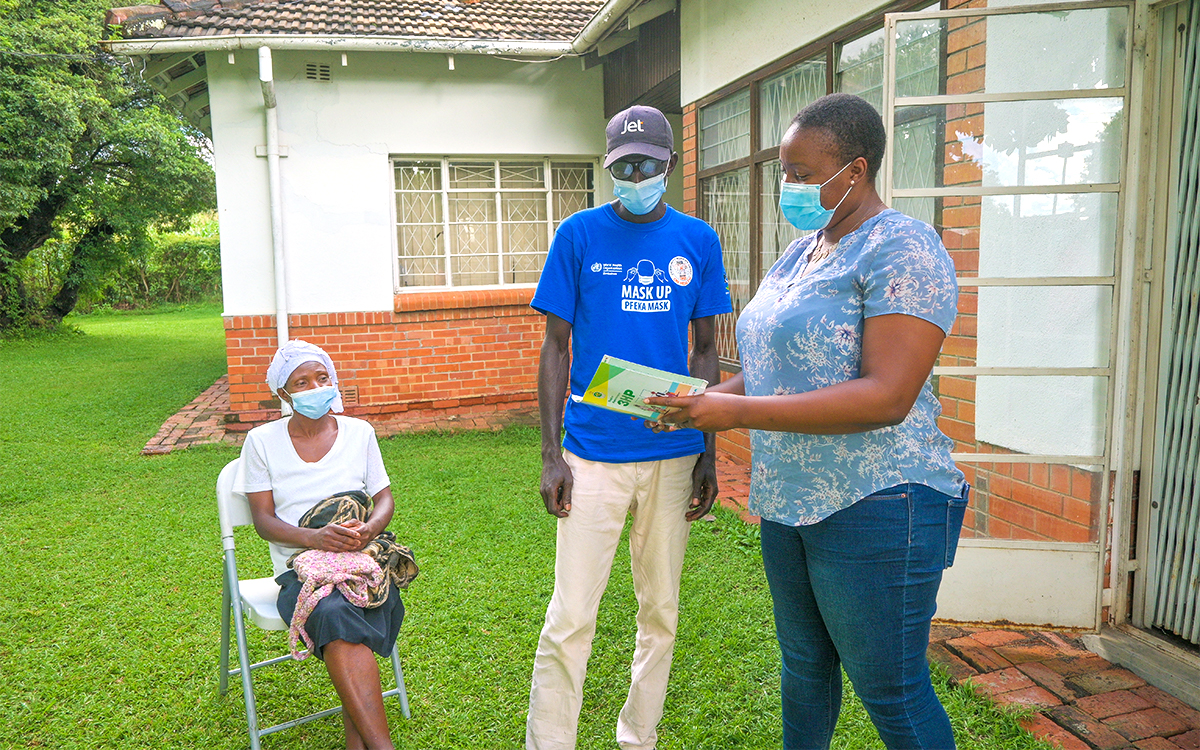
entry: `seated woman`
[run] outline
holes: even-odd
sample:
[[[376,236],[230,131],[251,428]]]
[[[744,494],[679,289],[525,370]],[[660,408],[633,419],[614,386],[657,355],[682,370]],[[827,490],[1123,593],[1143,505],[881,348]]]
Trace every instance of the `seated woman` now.
[[[386,527],[393,515],[394,502],[373,427],[365,421],[331,413],[343,411],[333,362],[320,347],[295,339],[284,344],[275,355],[267,373],[267,384],[296,413],[249,431],[242,451],[243,479],[237,490],[247,495],[257,533],[269,543],[276,579],[281,587],[277,606],[284,621],[291,622],[302,583],[286,563],[291,555],[309,549],[336,552],[359,552]],[[367,609],[354,606],[337,590],[319,601],[304,626],[313,643],[312,654],[323,660],[341,702],[347,750],[393,748],[384,707],[378,667],[372,651],[387,657],[394,647],[405,611],[395,584],[389,581],[390,590],[383,606]],[[325,497],[352,490],[361,490],[373,499],[373,509],[365,523],[355,520],[314,529],[298,527],[298,520]]]

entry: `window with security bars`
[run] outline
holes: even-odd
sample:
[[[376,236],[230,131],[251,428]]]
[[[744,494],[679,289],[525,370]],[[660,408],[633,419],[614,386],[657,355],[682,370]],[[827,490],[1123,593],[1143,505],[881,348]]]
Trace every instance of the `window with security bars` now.
[[[756,291],[760,280],[790,244],[802,235],[783,218],[777,206],[782,175],[777,149],[796,112],[823,95],[839,91],[860,95],[882,111],[883,14],[889,12],[940,7],[937,3],[904,0],[884,9],[874,18],[852,24],[743,79],[735,89],[700,101],[698,113],[700,215],[715,228],[721,240],[734,313],[717,318],[717,344],[722,363],[736,368],[738,360],[734,331],[737,317]],[[898,41],[898,86],[908,96],[937,94],[942,75],[940,64],[944,31],[937,23],[909,27]],[[914,110],[907,122],[897,122],[896,139],[887,146],[894,149],[898,183],[931,181],[938,174],[928,146],[938,137],[936,113]],[[932,199],[906,198],[897,201],[895,208],[930,223],[937,223]]]
[[[455,287],[536,284],[555,231],[562,220],[575,212],[595,205],[594,162],[522,159],[500,160],[449,157],[439,159],[393,158],[397,250],[396,287]]]

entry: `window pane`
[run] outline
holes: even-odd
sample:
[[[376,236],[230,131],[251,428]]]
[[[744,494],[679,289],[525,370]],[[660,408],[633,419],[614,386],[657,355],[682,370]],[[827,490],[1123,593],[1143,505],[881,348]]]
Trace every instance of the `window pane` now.
[[[878,111],[882,111],[883,51],[884,34],[883,29],[879,29],[842,45],[839,51],[835,79],[835,90],[839,92],[855,94],[869,101]]]
[[[973,237],[970,229],[956,232],[955,244],[973,241],[979,252],[976,269],[960,269],[960,275],[997,277],[1076,276],[1113,276],[1117,237],[1117,193],[1078,193],[1070,194],[997,195],[974,199],[973,216],[969,217],[964,213],[949,215],[979,226]],[[947,226],[944,236],[953,231]]]
[[[496,187],[495,170],[495,163],[490,162],[451,162],[449,166],[450,184],[450,189],[466,189],[479,188],[492,189]]]
[[[500,187],[505,189],[518,188],[533,188],[544,189],[543,163],[515,163],[501,162],[500,167]]]
[[[939,63],[943,34],[940,20],[906,22],[903,30],[897,28],[897,96],[935,95],[939,93],[940,76]],[[839,48],[834,86],[836,91],[855,94],[867,100],[879,111],[883,111],[882,93],[883,73],[884,30],[880,28],[844,44]],[[936,10],[940,6],[933,4],[923,10]]]
[[[554,193],[554,229],[566,218],[577,211],[592,207],[594,202],[593,165],[585,163],[554,163],[552,167],[552,182]]]
[[[527,283],[536,282],[549,245],[548,227],[546,221],[546,193],[501,193],[501,203],[503,211],[502,234],[504,242],[504,283]]]
[[[1125,6],[1061,11],[947,19],[946,93],[994,93],[1111,88],[1124,86],[1126,65],[1126,34],[1128,11]],[[897,24],[897,34],[902,38],[910,38],[931,21],[906,21]],[[898,84],[898,95],[922,95],[929,92],[908,92]]]
[[[418,161],[395,162],[397,238],[400,286],[440,285],[444,283],[444,256],[441,194],[440,190],[441,174],[440,162]]]
[[[956,450],[963,452],[997,452],[1035,454],[1092,456],[1104,454],[1105,423],[1108,383],[1104,376],[1053,376],[935,375],[935,393],[942,402],[944,411],[938,425],[956,444]],[[959,416],[953,419],[949,416],[952,411]]]
[[[451,281],[454,286],[490,284],[499,284],[497,244],[496,209],[494,193],[453,193],[449,197],[450,225]]]
[[[745,168],[706,179],[702,183],[705,218],[718,234],[722,247],[725,269],[733,305],[733,314],[718,316],[717,343],[719,356],[728,360],[738,360],[735,337],[736,318],[750,297],[749,248],[749,171]]]
[[[779,208],[780,183],[783,178],[781,164],[777,159],[762,164],[762,194],[761,203],[762,213],[760,220],[762,241],[761,256],[761,278],[767,272],[790,243],[799,237],[811,233],[798,231],[784,218]]]
[[[945,132],[945,152],[932,151],[946,164],[942,170],[910,172],[909,188],[937,187],[939,177],[942,185],[1010,186],[1021,185],[1061,185],[1116,182],[1119,178],[1123,125],[1123,99],[1111,97],[1040,101],[1025,101],[927,107],[896,107],[897,126],[918,117],[933,117],[939,132]]]
[[[978,366],[1031,367],[1108,367],[1112,316],[1112,288],[1105,286],[1061,286],[1057,287],[978,287],[977,362]]]
[[[760,87],[761,123],[760,149],[778,145],[796,113],[805,106],[826,93],[826,56],[822,56],[802,62],[762,82]]]
[[[744,89],[700,110],[700,166],[701,170],[750,155],[750,100],[749,89]]]

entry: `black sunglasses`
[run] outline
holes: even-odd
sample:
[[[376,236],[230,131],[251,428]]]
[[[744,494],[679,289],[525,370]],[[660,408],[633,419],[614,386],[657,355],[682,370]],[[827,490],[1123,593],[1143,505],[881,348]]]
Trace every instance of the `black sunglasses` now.
[[[614,179],[627,180],[632,177],[635,169],[647,178],[655,177],[664,172],[668,163],[667,161],[648,158],[640,162],[618,161],[607,167]]]

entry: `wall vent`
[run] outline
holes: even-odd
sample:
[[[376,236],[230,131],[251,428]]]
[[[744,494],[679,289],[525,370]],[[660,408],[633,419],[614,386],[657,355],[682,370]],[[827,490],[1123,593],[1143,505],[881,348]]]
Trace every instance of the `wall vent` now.
[[[339,384],[339,392],[342,397],[343,405],[347,407],[359,405],[359,394],[357,385],[349,385]]]
[[[331,70],[329,64],[306,63],[306,78],[310,80],[326,82],[330,81],[331,77]]]

